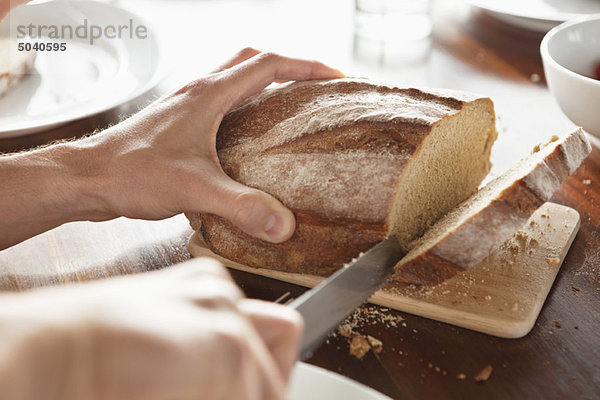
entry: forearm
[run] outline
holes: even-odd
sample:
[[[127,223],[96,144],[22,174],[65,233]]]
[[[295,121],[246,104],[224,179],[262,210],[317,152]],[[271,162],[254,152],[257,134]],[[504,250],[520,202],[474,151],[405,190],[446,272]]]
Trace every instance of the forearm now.
[[[95,157],[92,149],[79,142],[68,142],[24,153],[0,156],[0,249],[9,247],[26,239],[70,221],[83,220],[100,220],[102,207],[97,195],[97,189],[100,172],[95,164]]]

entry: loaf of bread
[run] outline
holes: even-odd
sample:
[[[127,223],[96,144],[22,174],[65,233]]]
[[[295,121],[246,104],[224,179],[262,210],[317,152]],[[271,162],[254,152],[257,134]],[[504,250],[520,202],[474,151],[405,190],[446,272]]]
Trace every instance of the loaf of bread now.
[[[497,135],[492,100],[462,93],[429,90],[403,89],[359,79],[339,79],[291,83],[268,89],[248,100],[224,117],[217,136],[218,156],[224,171],[236,181],[272,194],[295,214],[297,225],[292,239],[280,244],[272,244],[247,235],[222,218],[208,214],[188,213],[191,224],[212,251],[224,257],[249,266],[324,276],[328,275],[390,234],[395,234],[405,249],[432,224],[475,192],[490,168],[490,152]]]
[[[0,98],[13,87],[32,69],[36,56],[36,52],[18,51],[16,41],[9,38],[0,38]]]
[[[420,238],[409,245],[411,250],[396,266],[393,279],[412,283],[435,284],[451,277],[473,266],[481,261],[517,232],[536,210],[549,200],[565,179],[576,170],[591,151],[591,145],[582,129],[578,129],[563,138],[553,137],[550,142],[536,148],[532,154],[523,159],[442,218]]]

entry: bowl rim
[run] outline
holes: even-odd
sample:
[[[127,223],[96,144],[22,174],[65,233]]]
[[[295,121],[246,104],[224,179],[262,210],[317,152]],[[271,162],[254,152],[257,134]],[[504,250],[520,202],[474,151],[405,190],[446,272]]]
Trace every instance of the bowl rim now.
[[[600,21],[600,13],[592,14],[579,18],[569,20],[553,28],[544,36],[540,45],[540,52],[543,60],[551,64],[555,68],[575,78],[592,84],[600,87],[600,80],[589,77],[568,69],[556,61],[550,54],[548,48],[548,43],[558,32],[570,27],[593,20],[597,20]]]

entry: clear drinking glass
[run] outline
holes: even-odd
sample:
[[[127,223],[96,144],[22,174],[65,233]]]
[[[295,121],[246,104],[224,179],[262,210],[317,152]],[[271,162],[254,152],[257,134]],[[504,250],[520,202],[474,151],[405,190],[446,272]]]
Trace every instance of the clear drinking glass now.
[[[355,33],[359,36],[374,40],[398,42],[407,42],[419,40],[428,37],[432,30],[432,23],[430,13],[430,0],[355,0]]]

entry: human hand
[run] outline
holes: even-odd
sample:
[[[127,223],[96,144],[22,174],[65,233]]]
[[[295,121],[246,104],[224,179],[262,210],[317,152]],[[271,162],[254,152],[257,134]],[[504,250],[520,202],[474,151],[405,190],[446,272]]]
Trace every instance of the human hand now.
[[[274,81],[320,79],[340,77],[341,73],[318,62],[293,59],[246,48],[218,71],[189,83],[182,88],[159,99],[134,116],[102,132],[80,140],[63,142],[26,152],[0,155],[0,245],[0,250],[70,221],[103,221],[122,216],[145,219],[162,219],[184,212],[198,212],[216,214],[229,220],[244,232],[267,241],[278,243],[291,238],[295,228],[294,214],[272,196],[234,181],[225,174],[219,163],[216,148],[216,135],[223,116],[242,101]]]
[[[79,147],[87,147],[92,155],[86,162],[94,173],[97,184],[95,191],[100,195],[106,218],[120,216],[148,219],[162,219],[185,211],[212,213],[228,219],[246,233],[270,242],[281,242],[290,238],[295,228],[294,215],[271,195],[235,182],[222,171],[216,151],[216,133],[224,115],[246,98],[255,94],[274,81],[319,79],[341,77],[341,73],[318,62],[293,59],[269,53],[261,53],[252,49],[246,49],[220,71],[195,80],[182,88],[160,99],[129,119],[97,135],[76,143]]]
[[[0,296],[0,398],[23,399],[91,399],[132,400],[195,399],[278,400],[283,398],[289,374],[295,362],[302,322],[296,312],[286,307],[244,298],[223,267],[212,259],[196,259],[167,270],[72,286],[37,290],[22,294]]]

